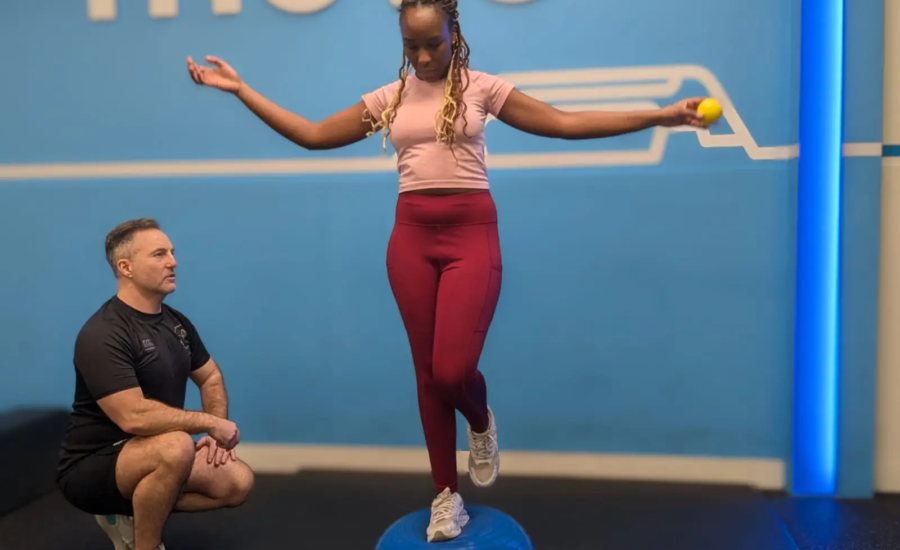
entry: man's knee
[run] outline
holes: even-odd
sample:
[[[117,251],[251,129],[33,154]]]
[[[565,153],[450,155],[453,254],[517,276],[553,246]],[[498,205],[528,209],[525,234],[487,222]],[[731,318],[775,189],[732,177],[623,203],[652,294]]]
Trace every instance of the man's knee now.
[[[137,487],[144,478],[157,472],[183,480],[188,479],[193,466],[194,444],[189,434],[182,432],[171,432],[154,436],[136,437],[127,442],[121,452],[116,465],[116,477],[117,485],[122,495],[130,499]]]
[[[255,477],[253,471],[244,463],[239,461],[232,464],[229,464],[225,467],[231,469],[232,473],[229,477],[227,495],[224,500],[227,507],[237,507],[244,503],[252,491],[255,483]]]
[[[153,437],[150,443],[160,463],[160,466],[167,467],[180,472],[186,472],[189,474],[193,464],[195,451],[195,444],[190,435],[185,432],[170,432]]]

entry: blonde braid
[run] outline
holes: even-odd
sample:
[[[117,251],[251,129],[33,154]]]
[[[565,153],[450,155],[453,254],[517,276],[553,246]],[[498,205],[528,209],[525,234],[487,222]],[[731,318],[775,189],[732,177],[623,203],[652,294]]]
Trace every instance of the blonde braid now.
[[[402,93],[405,88],[406,80],[409,74],[411,68],[411,64],[404,54],[399,74],[400,84],[389,105],[383,112],[380,120],[376,123],[371,114],[367,110],[365,113],[365,121],[370,122],[372,129],[367,133],[367,137],[373,135],[380,129],[383,131],[383,151],[386,151],[387,140],[391,131],[390,128],[396,115],[396,111],[401,102]]]
[[[463,99],[464,94],[469,85],[468,74],[470,50],[460,28],[457,0],[442,0],[441,5],[449,20],[451,33],[456,33],[456,39],[453,44],[453,48],[450,66],[445,87],[445,92],[441,108],[436,117],[436,125],[437,141],[452,146],[456,140],[455,122],[459,117],[463,116],[464,132],[467,127],[467,121],[465,117],[467,106]]]

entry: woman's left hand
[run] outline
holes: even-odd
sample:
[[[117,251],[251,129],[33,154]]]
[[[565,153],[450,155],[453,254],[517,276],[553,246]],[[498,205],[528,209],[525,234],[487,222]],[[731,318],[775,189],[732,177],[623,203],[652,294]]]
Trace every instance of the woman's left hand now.
[[[702,114],[698,113],[698,109],[699,105],[704,98],[699,97],[682,100],[661,109],[659,126],[672,127],[688,125],[701,128],[707,128],[709,125],[704,118]]]

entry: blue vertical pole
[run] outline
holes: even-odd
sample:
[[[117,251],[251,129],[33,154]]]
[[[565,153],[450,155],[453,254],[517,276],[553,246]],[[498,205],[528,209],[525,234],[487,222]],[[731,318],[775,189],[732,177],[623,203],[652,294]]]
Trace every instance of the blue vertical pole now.
[[[845,0],[802,0],[801,33],[799,145],[794,381],[794,414],[791,492],[798,495],[834,495],[837,487],[838,412],[839,404],[841,187]]]

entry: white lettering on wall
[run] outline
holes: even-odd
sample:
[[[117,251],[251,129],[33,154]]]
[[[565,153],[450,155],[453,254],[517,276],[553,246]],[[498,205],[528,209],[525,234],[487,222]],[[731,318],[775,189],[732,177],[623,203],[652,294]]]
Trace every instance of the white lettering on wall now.
[[[336,0],[267,0],[270,4],[286,12],[296,14],[308,14],[320,11],[333,4]]]
[[[87,0],[88,19],[92,21],[108,21],[115,20],[117,15],[117,5],[116,0]]]
[[[271,5],[282,11],[293,14],[312,14],[323,10],[338,0],[265,0]],[[86,0],[89,21],[115,21],[118,13],[118,0]],[[177,17],[179,12],[179,0],[147,0],[148,12],[151,18],[157,19]],[[242,0],[211,0],[211,12],[217,15],[236,15],[242,12]],[[535,0],[491,0],[498,3],[507,4],[522,4],[534,1]],[[395,7],[399,7],[401,0],[388,0],[389,4]]]
[[[241,13],[242,7],[242,0],[212,0],[212,12],[217,15],[235,15]]]
[[[87,0],[87,8],[89,21],[112,21],[116,19],[118,14],[118,0]],[[153,18],[170,18],[177,17],[178,13],[178,0],[148,0],[147,3],[149,16]]]
[[[149,0],[148,7],[149,15],[154,18],[173,18],[178,16],[178,0]]]

